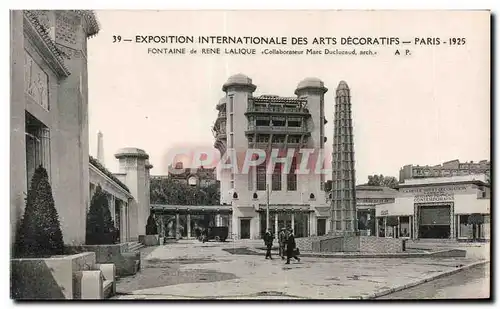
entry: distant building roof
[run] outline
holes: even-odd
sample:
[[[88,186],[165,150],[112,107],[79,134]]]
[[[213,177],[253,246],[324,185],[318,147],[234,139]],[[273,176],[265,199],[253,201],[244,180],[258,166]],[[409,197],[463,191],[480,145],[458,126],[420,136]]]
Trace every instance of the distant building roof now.
[[[403,187],[423,185],[432,185],[443,184],[441,185],[449,184],[469,182],[480,182],[487,183],[488,179],[488,176],[484,174],[473,174],[471,175],[454,176],[446,177],[441,177],[421,178],[407,179],[402,183],[399,184],[398,187]]]

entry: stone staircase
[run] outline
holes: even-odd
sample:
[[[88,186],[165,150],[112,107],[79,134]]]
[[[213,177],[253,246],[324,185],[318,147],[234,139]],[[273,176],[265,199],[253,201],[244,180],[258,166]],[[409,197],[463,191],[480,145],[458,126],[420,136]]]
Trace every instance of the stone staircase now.
[[[131,252],[136,252],[140,250],[141,248],[145,247],[142,243],[138,242],[129,242],[128,245],[128,251]]]

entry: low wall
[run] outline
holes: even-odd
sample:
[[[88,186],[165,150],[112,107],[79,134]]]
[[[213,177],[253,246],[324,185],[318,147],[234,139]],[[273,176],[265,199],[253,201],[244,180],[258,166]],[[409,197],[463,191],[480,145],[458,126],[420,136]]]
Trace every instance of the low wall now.
[[[383,253],[394,253],[403,251],[403,239],[387,238],[380,238],[372,236],[327,236],[322,239],[312,239],[311,252],[360,252]]]
[[[124,276],[132,275],[136,273],[140,267],[140,252],[133,253],[129,252],[129,247],[127,243],[119,243],[121,244],[97,245],[84,245],[71,247],[71,250],[75,252],[91,252],[95,253],[97,263],[102,264],[106,264],[110,263],[115,264],[116,272],[119,277]]]
[[[95,268],[96,260],[96,255],[92,252],[86,252],[77,254],[47,258],[24,258],[11,260],[11,298],[16,299],[74,299],[73,273],[79,271],[91,270]]]
[[[145,246],[156,246],[160,245],[160,239],[159,234],[154,234],[156,235],[139,235],[139,242]]]
[[[360,246],[360,252],[386,253],[390,253],[403,252],[403,239],[397,238],[382,238],[371,236],[359,236]]]
[[[313,243],[318,241],[330,237],[328,236],[314,236],[310,237],[305,237],[295,238],[296,244],[297,247],[302,251],[314,251],[313,248]]]

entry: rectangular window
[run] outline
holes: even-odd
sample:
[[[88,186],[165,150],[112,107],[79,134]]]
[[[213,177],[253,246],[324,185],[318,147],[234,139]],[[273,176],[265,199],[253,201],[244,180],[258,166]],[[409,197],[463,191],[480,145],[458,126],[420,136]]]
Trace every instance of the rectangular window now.
[[[254,169],[253,167],[249,167],[248,174],[248,189],[249,191],[253,191],[254,186],[254,182],[253,179],[254,179],[253,175]]]
[[[32,177],[33,177],[35,170],[38,166],[42,166],[45,168],[50,180],[50,131],[46,126],[33,116],[27,112],[25,114],[25,141],[26,155],[27,189],[29,189]]]
[[[296,191],[297,189],[297,173],[296,175],[297,162],[295,156],[292,160],[291,164],[290,169],[291,170],[287,171],[287,191]]]
[[[337,221],[335,222],[336,230],[341,230],[341,221]]]
[[[257,166],[257,190],[260,191],[265,191],[266,189],[266,164],[265,162]]]
[[[256,121],[256,126],[269,126],[270,124],[270,119],[262,118],[257,118]]]
[[[400,228],[399,226],[400,236],[403,237],[411,237],[410,223],[410,219],[409,216],[403,216],[399,218],[400,222]]]
[[[301,127],[302,125],[302,121],[299,117],[299,119],[295,118],[290,118],[292,119],[288,119],[288,127]]]
[[[286,135],[273,135],[273,141],[271,142],[276,143],[284,143],[286,138]]]
[[[276,163],[274,169],[272,176],[272,190],[275,191],[281,191],[281,187],[282,177],[281,178],[282,172],[282,163]]]
[[[273,126],[275,126],[284,127],[286,123],[286,119],[284,118],[280,118],[282,117],[278,118],[276,117],[272,119]]]
[[[234,111],[234,98],[233,96],[229,96],[229,104],[228,111],[229,113],[233,113]]]

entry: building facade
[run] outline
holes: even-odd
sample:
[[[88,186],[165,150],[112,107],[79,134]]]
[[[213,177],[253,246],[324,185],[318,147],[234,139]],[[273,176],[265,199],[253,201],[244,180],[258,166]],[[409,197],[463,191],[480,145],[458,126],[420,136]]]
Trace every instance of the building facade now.
[[[359,231],[365,231],[365,234],[369,236],[376,234],[375,224],[376,212],[376,205],[395,203],[395,198],[398,194],[397,190],[382,186],[357,185],[356,188],[356,200],[357,222]]]
[[[147,216],[149,212],[149,163],[143,150],[127,149],[119,152],[119,159],[127,164],[120,162],[124,166],[120,174],[114,174],[105,168],[102,159],[102,134],[99,134],[98,156],[102,161],[89,157],[87,58],[87,40],[100,30],[93,11],[69,10],[14,10],[10,12],[11,100],[11,170],[10,174],[11,218],[11,244],[15,241],[17,227],[24,212],[25,200],[34,171],[41,164],[47,171],[65,245],[80,245],[85,243],[86,227],[86,217],[95,188],[100,185],[106,193],[115,225],[120,231],[120,242],[137,240],[139,234],[144,233]]]
[[[113,173],[108,170],[100,160],[90,157],[89,164],[89,199],[91,200],[97,186],[101,186],[108,199],[108,203],[110,211],[115,227],[118,231],[119,239],[121,243],[137,241],[140,235],[144,235],[147,219],[150,213],[149,170],[154,167],[149,163],[148,156],[143,150],[135,148],[123,148],[117,152],[116,156],[120,161],[120,169],[119,173]],[[98,154],[102,154],[102,138],[98,138]]]
[[[178,161],[174,166],[169,166],[169,171],[168,175],[153,175],[151,179],[161,179],[169,177],[176,181],[182,182],[191,186],[207,187],[208,186],[217,184],[217,172],[215,167],[211,168],[206,168],[202,167],[196,168],[184,168],[183,163]]]
[[[465,175],[484,174],[490,177],[490,161],[484,160],[475,163],[474,161],[466,162],[461,162],[458,160],[451,160],[435,166],[406,165],[400,169],[399,181],[403,182],[407,179],[419,178],[440,177],[465,176]]]
[[[405,180],[399,187],[399,192],[395,199],[394,203],[376,205],[376,228],[378,237],[398,237],[415,239],[424,238],[457,239],[490,238],[490,201],[491,193],[487,174],[447,177],[416,179]],[[477,230],[470,221],[471,216],[480,216],[482,224]]]
[[[283,97],[272,95],[253,96],[256,87],[250,78],[240,73],[230,77],[222,88],[225,94],[216,107],[219,112],[213,130],[215,141],[214,145],[220,152],[222,157],[228,157],[233,168],[220,169],[221,205],[232,205],[232,222],[231,226],[233,238],[260,238],[268,226],[276,235],[280,227],[292,227],[297,237],[315,235],[319,219],[326,222],[330,214],[323,187],[325,175],[320,173],[297,173],[297,168],[308,158],[297,152],[303,148],[307,148],[317,154],[316,160],[321,162],[321,151],[326,140],[324,133],[324,95],[327,90],[322,81],[316,78],[308,78],[300,82],[295,91],[296,97]],[[259,154],[253,153],[252,159],[263,161],[256,166],[250,166],[245,170],[240,163],[244,161],[249,149],[258,149],[263,151]],[[286,157],[289,150],[293,150],[293,156]],[[275,150],[275,160],[269,154]],[[269,205],[269,218],[267,214],[267,205]]]
[[[89,201],[89,160],[87,72],[87,39],[98,33],[99,29],[96,19],[92,11],[51,11],[11,10],[10,15],[10,46],[11,116],[10,120],[11,144],[10,194],[11,214],[11,241],[15,239],[16,227],[24,212],[25,199],[30,181],[36,167],[40,165],[46,168],[52,188],[54,200],[60,219],[65,244],[83,244],[85,237],[85,217]]]

